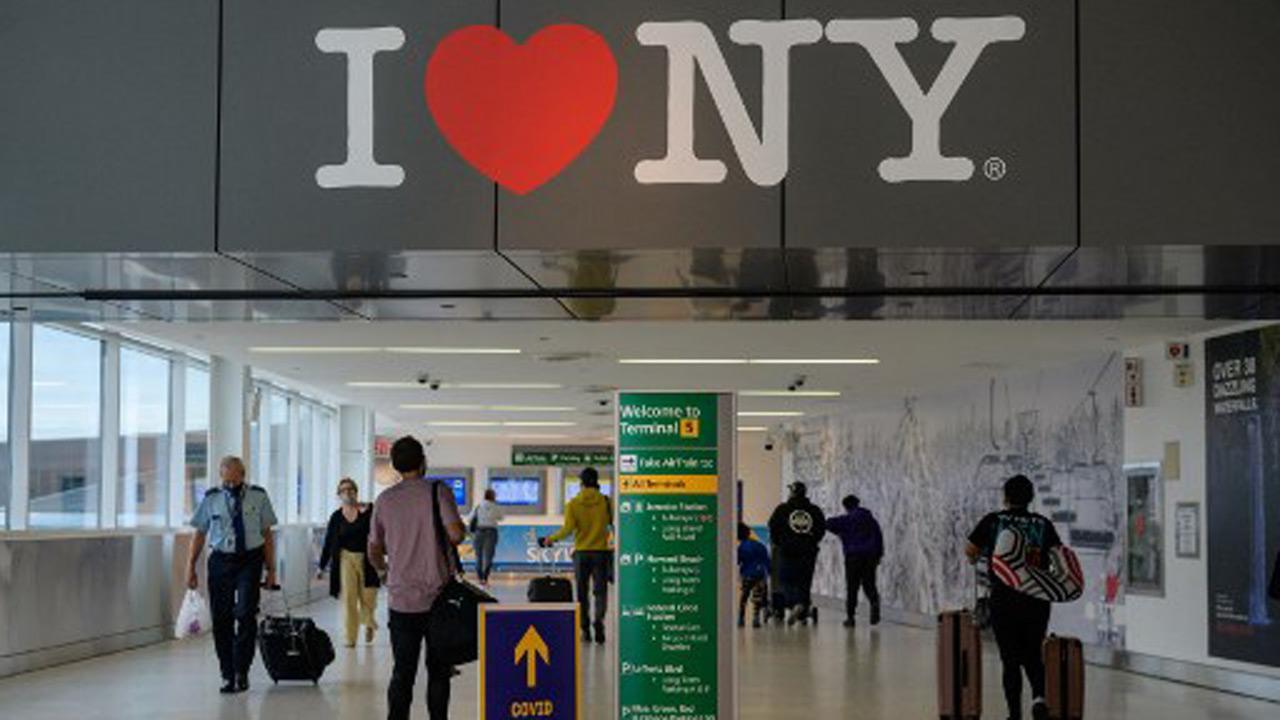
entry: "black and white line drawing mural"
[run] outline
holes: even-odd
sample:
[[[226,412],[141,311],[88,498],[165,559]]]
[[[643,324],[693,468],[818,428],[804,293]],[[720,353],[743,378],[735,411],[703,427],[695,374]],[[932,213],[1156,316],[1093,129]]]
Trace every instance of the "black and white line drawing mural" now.
[[[1002,484],[1011,474],[1025,473],[1037,486],[1036,509],[1054,520],[1063,539],[1079,553],[1088,581],[1084,599],[1056,608],[1053,629],[1098,644],[1121,648],[1124,634],[1115,609],[1121,598],[1125,512],[1121,466],[1123,452],[1122,365],[1118,356],[1109,354],[1090,362],[1024,374],[995,375],[981,384],[953,391],[903,398],[898,406],[811,419],[798,427],[792,457],[794,479],[808,482],[812,496],[824,509],[835,510],[844,494],[856,493],[879,518],[885,532],[886,554],[881,573],[885,606],[927,616],[947,608],[971,605],[975,594],[974,572],[961,555],[964,539],[984,513],[1000,508]],[[835,546],[824,548],[815,582],[815,593],[843,598],[845,581]]]

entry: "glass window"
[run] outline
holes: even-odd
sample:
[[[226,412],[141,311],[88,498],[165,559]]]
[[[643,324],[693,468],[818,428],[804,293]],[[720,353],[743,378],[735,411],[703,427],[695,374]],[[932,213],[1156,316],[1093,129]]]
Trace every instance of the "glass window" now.
[[[191,517],[210,484],[209,440],[210,394],[210,375],[207,369],[189,364],[186,369],[185,389],[184,456],[184,516]]]
[[[6,529],[9,525],[9,502],[11,478],[9,440],[9,408],[10,324],[0,324],[0,529]]]
[[[266,488],[275,507],[280,508],[279,515],[284,518],[289,496],[288,467],[290,445],[289,440],[289,423],[290,401],[286,395],[273,391],[268,394],[268,441],[266,471],[267,477],[260,477],[254,482]]]
[[[317,459],[314,508],[311,520],[317,522],[325,522],[332,506],[331,499],[338,480],[337,471],[332,455],[332,414],[324,410],[316,412],[316,451]],[[361,487],[361,493],[367,492],[367,488]]]
[[[297,470],[292,495],[293,504],[291,518],[301,521],[307,518],[307,508],[306,501],[310,496],[311,489],[310,484],[315,482],[314,443],[315,432],[313,406],[307,402],[301,402],[299,407],[298,424]]]
[[[101,386],[102,344],[95,339],[45,326],[35,326],[33,330],[31,435],[29,480],[30,526],[34,528],[58,528],[95,527],[98,523],[101,470]]]
[[[124,346],[120,352],[120,430],[119,447],[118,522],[121,527],[162,526],[166,525],[169,470],[169,402],[170,364],[169,359]]]

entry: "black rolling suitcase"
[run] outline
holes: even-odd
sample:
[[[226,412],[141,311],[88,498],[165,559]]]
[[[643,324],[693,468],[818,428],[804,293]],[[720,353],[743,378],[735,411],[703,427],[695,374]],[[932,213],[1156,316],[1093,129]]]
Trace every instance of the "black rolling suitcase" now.
[[[527,589],[527,600],[532,603],[562,603],[573,602],[574,597],[572,581],[568,578],[550,575],[552,568],[540,562],[540,570],[543,574],[530,580]],[[544,557],[539,552],[539,558]]]
[[[292,616],[281,592],[280,594],[286,613],[282,616],[264,615],[259,624],[258,633],[259,649],[266,669],[273,682],[288,681],[310,681],[314,684],[318,682],[327,667],[336,658],[331,638],[309,618]]]

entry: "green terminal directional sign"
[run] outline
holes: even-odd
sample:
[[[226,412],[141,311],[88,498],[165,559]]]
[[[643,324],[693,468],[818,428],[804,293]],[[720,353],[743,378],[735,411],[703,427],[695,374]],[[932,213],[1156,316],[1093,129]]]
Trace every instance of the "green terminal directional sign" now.
[[[731,475],[732,449],[719,432],[723,421],[732,437],[732,397],[711,393],[621,393],[618,402],[618,589],[619,595],[618,720],[714,720],[734,717],[732,643],[724,621],[731,600],[727,600],[732,545],[725,530],[731,518],[731,503],[721,496],[734,486],[721,472]]]
[[[512,447],[511,464],[517,466],[571,467],[582,466],[609,467],[613,465],[614,459],[613,448],[608,446],[578,447],[531,446],[516,445]]]

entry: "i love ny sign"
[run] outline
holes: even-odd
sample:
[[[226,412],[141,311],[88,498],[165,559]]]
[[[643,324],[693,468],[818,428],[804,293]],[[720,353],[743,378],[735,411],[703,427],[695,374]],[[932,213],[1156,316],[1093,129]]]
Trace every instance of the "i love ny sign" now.
[[[1075,45],[1072,0],[403,0],[226,0],[221,61],[220,248],[241,252],[359,249],[399,250],[738,248],[886,246],[1075,245]]]
[[[724,182],[728,169],[723,159],[699,157],[694,147],[695,83],[705,82],[745,175],[758,186],[774,186],[786,177],[789,165],[791,57],[805,47],[825,42],[862,48],[896,98],[911,132],[910,153],[882,160],[878,173],[885,182],[967,181],[974,176],[975,164],[970,157],[942,153],[942,119],[986,51],[997,44],[1015,44],[1027,34],[1024,18],[1010,15],[991,17],[939,17],[923,36],[919,22],[911,17],[844,19],[739,20],[728,26],[728,41],[760,50],[763,81],[759,124],[753,122],[712,27],[698,21],[644,22],[635,29],[635,43],[665,50],[667,57],[667,147],[664,157],[637,160],[633,177],[641,184],[711,184]],[[451,32],[433,51],[424,71],[423,96],[435,123],[454,150],[477,171],[516,194],[530,193],[565,170],[591,143],[609,119],[619,90],[617,60],[606,39],[588,26],[565,23],[544,27],[522,42],[493,26],[473,25]],[[407,39],[400,27],[322,28],[314,39],[320,52],[346,55],[349,141],[345,161],[318,168],[315,181],[323,188],[397,187],[406,173],[400,165],[375,161],[374,80],[378,55],[400,51]],[[948,55],[934,78],[921,78],[906,63],[902,47],[915,41],[948,45]]]

